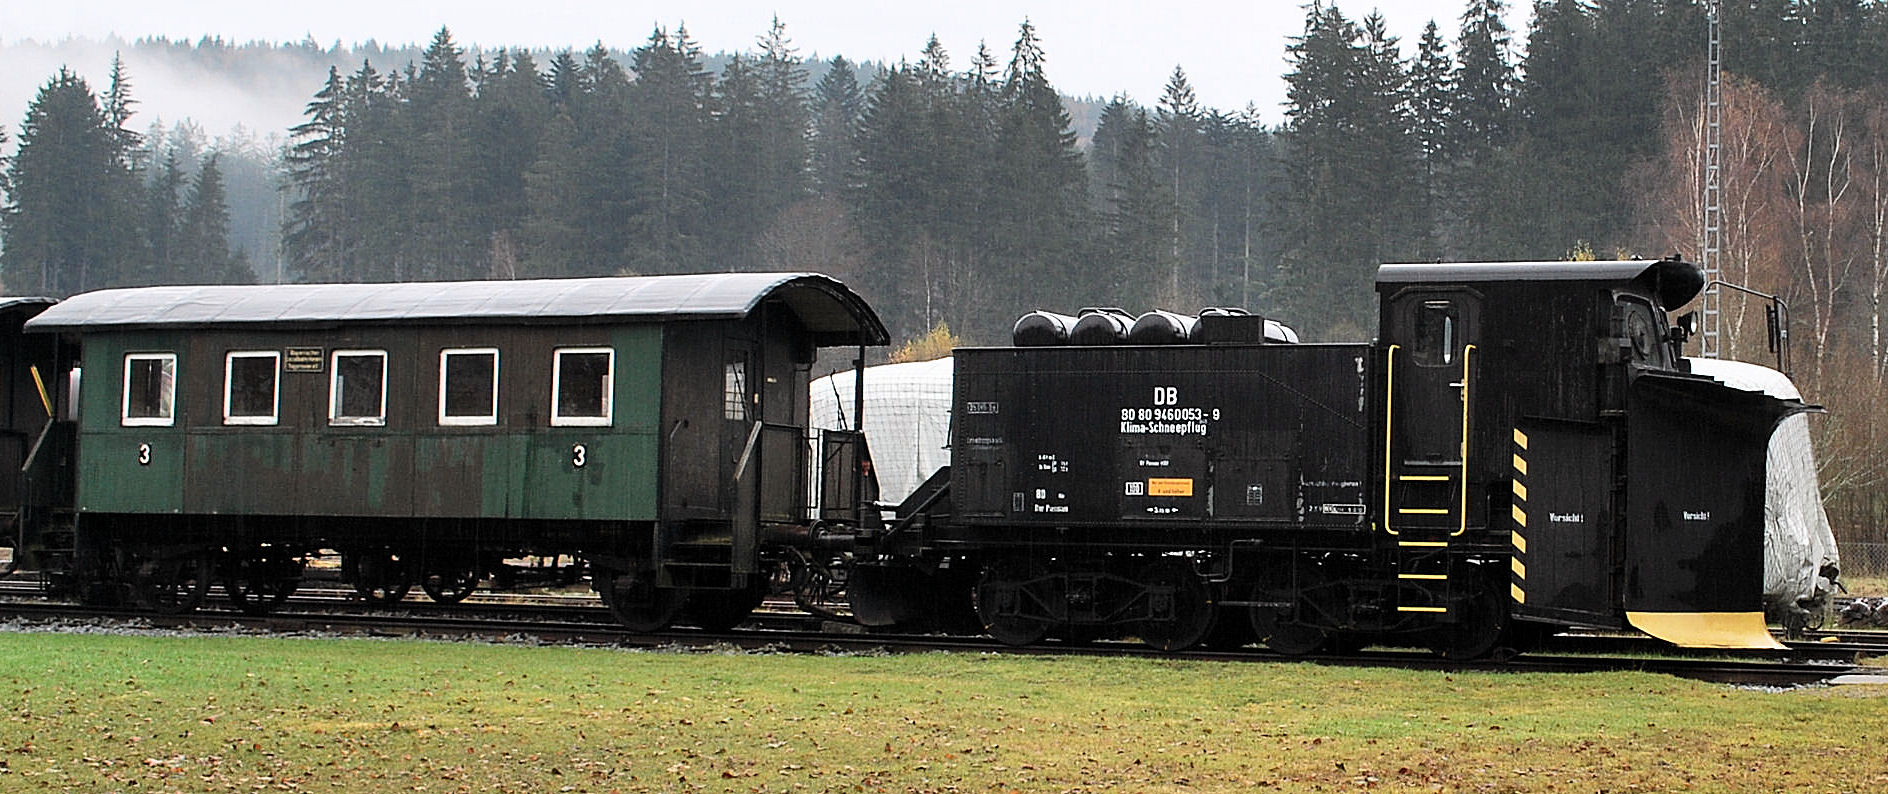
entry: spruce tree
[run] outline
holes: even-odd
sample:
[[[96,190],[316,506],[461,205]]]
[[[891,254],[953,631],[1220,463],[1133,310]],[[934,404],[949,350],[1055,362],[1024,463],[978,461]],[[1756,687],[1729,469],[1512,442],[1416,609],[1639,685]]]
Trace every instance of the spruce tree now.
[[[463,52],[452,40],[449,29],[441,27],[426,50],[414,80],[407,87],[402,113],[414,134],[408,139],[412,190],[409,213],[412,223],[406,249],[413,266],[409,278],[457,280],[482,276],[490,270],[484,261],[486,237],[475,225],[474,169],[477,158],[472,141],[472,100]]]
[[[229,220],[225,189],[217,156],[213,153],[203,161],[184,201],[178,239],[178,268],[171,279],[175,283],[251,283],[255,279],[243,256],[231,250]]]
[[[137,251],[135,202],[141,193],[126,161],[124,121],[129,95],[119,92],[115,124],[84,79],[63,68],[42,87],[28,106],[15,153],[5,160],[6,202],[0,224],[6,244],[0,251],[0,274],[11,292],[63,297],[82,291],[125,283],[128,255]]]
[[[1085,168],[1067,110],[1045,74],[1046,56],[1032,24],[1023,21],[1001,84],[995,164],[991,173],[989,204],[994,213],[991,253],[1000,261],[1015,262],[1018,290],[1008,307],[1012,312],[1070,300],[1092,301],[1095,291],[1084,266],[1086,231]]]
[[[1207,169],[1204,133],[1205,115],[1182,67],[1175,65],[1157,108],[1157,137],[1156,158],[1163,182],[1162,195],[1173,204],[1157,214],[1167,221],[1166,248],[1157,261],[1166,265],[1166,273],[1150,274],[1159,279],[1148,283],[1161,285],[1154,297],[1158,304],[1177,309],[1202,302],[1208,290],[1201,288],[1208,278],[1199,263],[1212,257],[1202,254],[1202,249],[1210,248],[1210,235],[1204,234],[1198,213],[1202,182]]]
[[[762,169],[757,175],[762,193],[764,211],[771,217],[809,192],[810,133],[812,122],[806,85],[807,69],[787,36],[785,26],[775,16],[767,34],[760,39],[761,51],[756,66],[760,97]]]
[[[286,271],[310,281],[335,281],[348,269],[344,244],[346,215],[345,188],[341,166],[345,146],[347,85],[335,67],[330,66],[326,80],[303,111],[309,119],[290,129],[290,140],[284,152],[285,182],[283,190],[289,194],[288,212],[284,218],[282,236]]]
[[[1441,256],[1448,257],[1454,254],[1452,197],[1456,196],[1454,160],[1459,148],[1454,136],[1453,64],[1435,22],[1431,20],[1424,28],[1411,69],[1410,89],[1412,130],[1420,159],[1422,188],[1419,211],[1432,244]]]
[[[1503,218],[1517,206],[1511,195],[1512,164],[1501,156],[1514,139],[1518,125],[1515,114],[1515,73],[1508,32],[1502,17],[1506,10],[1503,0],[1470,0],[1461,18],[1456,67],[1450,81],[1452,101],[1448,111],[1448,171],[1443,191],[1449,198],[1438,208],[1456,229],[1448,235],[1453,253],[1471,258],[1498,258],[1506,244],[1496,244],[1472,230],[1504,226],[1525,228],[1525,218]]]
[[[1485,152],[1505,145],[1513,131],[1513,103],[1516,78],[1508,31],[1503,20],[1506,9],[1505,0],[1469,0],[1461,20],[1461,29],[1457,44],[1456,67],[1450,81],[1454,103],[1450,110],[1462,156],[1472,161]]]
[[[1367,335],[1373,324],[1369,287],[1375,265],[1387,260],[1407,258],[1420,249],[1423,235],[1412,208],[1418,204],[1417,144],[1408,113],[1408,74],[1380,17],[1372,14],[1361,29],[1332,6],[1308,9],[1305,31],[1288,46],[1287,173],[1288,188],[1281,201],[1283,229],[1280,296],[1288,305],[1329,307],[1305,324],[1312,334],[1351,338]]]
[[[182,255],[180,199],[185,180],[176,147],[169,147],[161,165],[152,170],[145,186],[146,196],[141,227],[145,239],[144,254],[127,282],[141,285],[175,283],[177,269]]]
[[[413,118],[402,109],[402,97],[413,78],[400,72],[381,73],[366,61],[349,79],[345,97],[348,132],[340,164],[344,217],[340,227],[346,235],[344,269],[334,274],[335,280],[369,282],[410,281],[426,278],[431,269],[418,257],[426,242],[416,239],[415,183]]]
[[[1176,265],[1173,252],[1173,234],[1175,207],[1168,176],[1159,163],[1157,127],[1145,110],[1118,96],[1104,108],[1095,134],[1090,161],[1099,183],[1096,191],[1102,203],[1099,215],[1106,245],[1091,277],[1096,283],[1095,300],[1106,305],[1129,306],[1145,304],[1159,293],[1152,286],[1167,284]]]
[[[751,269],[754,242],[772,210],[765,178],[769,170],[766,110],[763,105],[759,78],[745,56],[735,55],[723,69],[715,90],[715,112],[705,165],[709,191],[703,226],[709,247],[710,268],[729,271]]]
[[[539,143],[552,111],[549,89],[528,52],[520,51],[515,54],[501,50],[494,65],[484,72],[472,103],[469,141],[476,154],[470,168],[470,188],[464,200],[474,203],[473,230],[480,235],[487,272],[479,275],[500,278],[517,277],[520,254],[519,226],[528,213],[524,176],[537,159]]]
[[[914,68],[903,63],[881,75],[870,92],[857,132],[857,157],[846,194],[866,243],[880,265],[881,298],[875,305],[895,337],[919,333],[933,320],[929,298],[931,284],[921,251],[930,235],[927,231],[937,175],[928,165],[936,149],[928,144],[935,138],[928,126],[927,102]]]
[[[708,269],[704,230],[707,200],[706,147],[711,121],[712,80],[701,66],[700,52],[682,27],[672,36],[661,28],[652,33],[645,45],[633,52],[636,80],[628,86],[629,143],[635,152],[633,171],[628,172],[632,195],[628,218],[629,242],[622,254],[628,266],[646,274]]]
[[[843,194],[848,184],[846,175],[853,166],[857,151],[854,141],[857,126],[864,109],[865,98],[852,63],[842,56],[835,56],[827,65],[827,70],[816,85],[813,94],[813,122],[810,153],[810,178],[813,189],[823,195],[836,197]]]

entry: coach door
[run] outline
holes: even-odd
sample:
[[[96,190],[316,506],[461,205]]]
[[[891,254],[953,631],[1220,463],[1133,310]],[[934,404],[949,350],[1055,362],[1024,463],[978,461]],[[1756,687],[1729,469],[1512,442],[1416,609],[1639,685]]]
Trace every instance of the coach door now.
[[[1409,291],[1394,298],[1385,373],[1388,395],[1385,422],[1384,529],[1393,534],[1413,533],[1428,538],[1458,534],[1466,527],[1467,454],[1475,376],[1480,299],[1469,291]]]

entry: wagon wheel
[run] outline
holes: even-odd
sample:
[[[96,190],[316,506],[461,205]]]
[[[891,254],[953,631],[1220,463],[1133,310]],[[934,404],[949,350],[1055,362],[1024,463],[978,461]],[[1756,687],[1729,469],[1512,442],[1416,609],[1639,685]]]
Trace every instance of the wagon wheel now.
[[[1143,569],[1140,578],[1149,602],[1149,618],[1138,622],[1137,632],[1143,643],[1158,650],[1171,652],[1185,649],[1200,643],[1212,629],[1215,615],[1214,602],[1207,584],[1184,561],[1165,559],[1151,563]]]
[[[1290,621],[1290,610],[1284,609],[1254,607],[1250,613],[1250,621],[1255,632],[1268,650],[1287,656],[1300,656],[1314,653],[1324,646],[1328,638],[1327,633],[1322,629]]]
[[[184,554],[147,561],[140,565],[136,577],[137,600],[145,607],[162,614],[178,614],[195,610],[200,606],[211,586],[215,566],[207,552]]]
[[[974,592],[976,612],[987,633],[998,641],[1015,646],[1027,645],[1043,640],[1058,621],[1056,617],[1065,609],[1065,598],[1060,580],[1041,566],[1015,562],[1002,562],[987,567]]]
[[[351,583],[357,594],[370,603],[391,604],[401,602],[410,589],[412,583],[407,564],[399,555],[384,549],[352,553],[344,556],[343,565],[343,577]]]
[[[1488,656],[1500,646],[1507,623],[1504,599],[1493,588],[1485,588],[1463,602],[1453,623],[1443,624],[1427,632],[1427,645],[1437,654],[1453,660],[1468,660]]]
[[[697,590],[688,594],[683,610],[683,620],[710,632],[725,632],[744,622],[765,599],[771,590],[770,578],[750,573],[748,586],[729,590]]]
[[[469,561],[461,562],[446,561],[435,567],[431,567],[426,575],[420,579],[420,587],[433,601],[444,604],[454,604],[462,601],[476,590],[482,577],[482,572],[477,564]]]
[[[267,614],[280,606],[299,586],[303,567],[301,561],[278,550],[255,548],[247,551],[235,553],[228,559],[224,580],[224,587],[232,603],[243,613],[258,616]]]
[[[1288,656],[1300,656],[1317,652],[1325,647],[1330,638],[1328,631],[1303,621],[1323,614],[1336,606],[1337,590],[1322,586],[1324,578],[1316,566],[1300,563],[1296,580],[1296,592],[1289,586],[1259,589],[1253,600],[1266,603],[1249,609],[1249,621],[1260,642],[1273,652]]]
[[[680,590],[655,586],[649,575],[633,573],[620,574],[607,570],[599,570],[600,595],[617,621],[629,630],[637,632],[654,632],[667,628],[679,615],[685,601],[684,595]]]

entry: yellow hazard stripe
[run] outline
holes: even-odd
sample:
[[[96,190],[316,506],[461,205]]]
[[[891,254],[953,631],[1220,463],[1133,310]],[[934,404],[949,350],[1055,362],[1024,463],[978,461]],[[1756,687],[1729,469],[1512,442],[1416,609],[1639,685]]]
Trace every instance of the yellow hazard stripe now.
[[[1528,449],[1528,436],[1517,428],[1513,430],[1513,440],[1516,446],[1523,450]]]

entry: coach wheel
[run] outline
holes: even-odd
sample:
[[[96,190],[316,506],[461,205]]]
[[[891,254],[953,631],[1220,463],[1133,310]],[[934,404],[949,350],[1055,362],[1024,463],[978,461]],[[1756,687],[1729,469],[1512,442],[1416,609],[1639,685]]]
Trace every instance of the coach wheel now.
[[[137,570],[136,589],[139,601],[147,608],[162,614],[178,614],[195,610],[200,606],[211,586],[215,567],[208,553],[195,553],[162,558],[145,562]]]
[[[1168,559],[1149,564],[1141,573],[1141,582],[1146,588],[1149,618],[1139,622],[1136,632],[1144,644],[1162,651],[1180,651],[1200,643],[1212,629],[1214,617],[1214,603],[1207,585],[1185,562]]]
[[[343,575],[352,585],[358,595],[370,603],[383,604],[393,604],[402,601],[410,589],[412,583],[408,564],[398,555],[388,550],[381,549],[354,553],[343,556]]]
[[[683,621],[712,632],[725,632],[744,622],[765,599],[771,588],[769,579],[758,574],[749,575],[749,586],[728,590],[697,590],[688,594],[683,610]]]
[[[662,630],[671,625],[680,613],[685,601],[684,594],[676,589],[655,586],[647,575],[635,574],[618,574],[608,571],[599,571],[601,586],[600,594],[616,620],[627,629],[637,632],[653,632]]]
[[[302,561],[278,551],[266,549],[253,549],[246,552],[238,552],[228,561],[224,587],[232,603],[243,613],[258,616],[267,614],[277,608],[298,588],[302,574]]]
[[[478,564],[469,562],[463,563],[447,562],[432,569],[420,579],[421,588],[433,601],[444,604],[453,604],[461,602],[476,590],[482,576]]]
[[[1000,563],[987,568],[975,591],[975,605],[978,618],[990,636],[1007,645],[1019,646],[1032,644],[1044,639],[1057,622],[1054,616],[1061,613],[1065,598],[1059,577],[1052,576],[1040,566],[1017,563]]]

